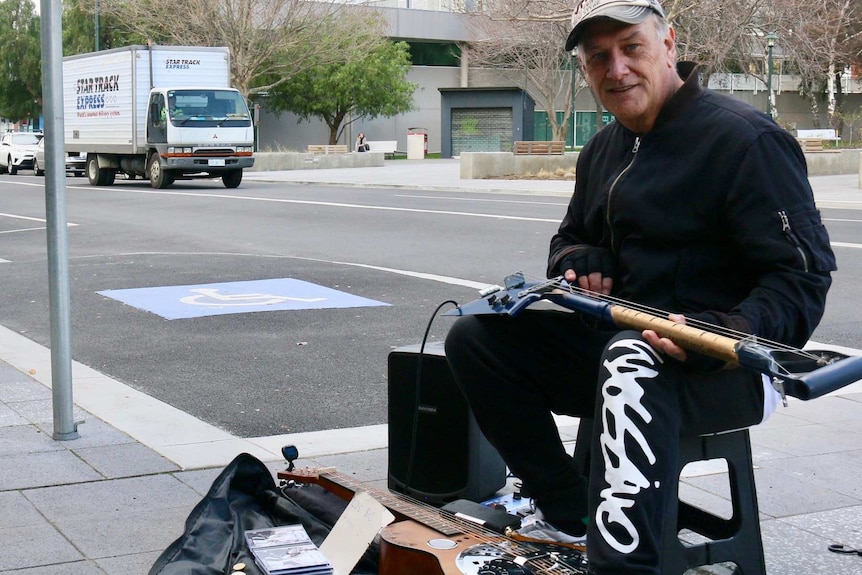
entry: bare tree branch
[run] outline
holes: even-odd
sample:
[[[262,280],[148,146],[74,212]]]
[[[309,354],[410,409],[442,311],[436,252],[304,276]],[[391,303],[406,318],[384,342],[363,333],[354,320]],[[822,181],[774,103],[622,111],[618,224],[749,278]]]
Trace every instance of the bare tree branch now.
[[[379,13],[366,7],[357,7],[334,0],[317,1],[289,0],[99,0],[99,11],[110,15],[125,28],[159,43],[182,45],[227,46],[231,52],[232,84],[247,96],[267,91],[286,81],[293,75],[321,64],[329,64],[360,56],[384,40],[385,24]],[[96,0],[82,0],[91,4]]]

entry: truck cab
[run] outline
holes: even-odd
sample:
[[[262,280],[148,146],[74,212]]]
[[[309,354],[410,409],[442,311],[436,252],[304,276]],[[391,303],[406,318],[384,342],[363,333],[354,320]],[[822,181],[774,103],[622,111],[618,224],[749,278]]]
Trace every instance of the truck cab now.
[[[240,93],[232,89],[210,88],[154,89],[150,95],[147,113],[147,144],[155,151],[149,155],[145,174],[158,189],[187,174],[209,173],[211,177],[221,177],[226,187],[233,188],[238,186],[242,178],[242,169],[253,165],[253,148],[248,144],[252,126],[252,119],[247,106]]]

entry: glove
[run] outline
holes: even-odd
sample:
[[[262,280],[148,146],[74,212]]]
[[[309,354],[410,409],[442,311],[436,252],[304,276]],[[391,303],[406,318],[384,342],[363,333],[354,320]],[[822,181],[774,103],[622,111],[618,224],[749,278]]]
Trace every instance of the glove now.
[[[589,246],[579,246],[569,253],[560,261],[559,266],[560,272],[564,273],[569,269],[573,269],[578,277],[586,276],[594,272],[600,272],[603,277],[613,277],[615,272],[615,263],[613,257],[608,249],[604,248]]]

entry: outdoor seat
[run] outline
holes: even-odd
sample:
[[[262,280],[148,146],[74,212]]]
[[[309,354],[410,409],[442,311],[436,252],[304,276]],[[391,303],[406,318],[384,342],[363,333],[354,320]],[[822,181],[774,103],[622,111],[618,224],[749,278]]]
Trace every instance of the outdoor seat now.
[[[729,562],[735,564],[738,575],[766,575],[749,433],[747,428],[715,434],[683,436],[680,441],[679,466],[672,489],[677,493],[678,504],[669,506],[662,533],[661,552],[661,575],[681,575],[687,570],[707,565]],[[726,518],[679,499],[679,477],[684,467],[689,463],[723,458],[727,464],[732,516]],[[593,419],[581,419],[573,458],[582,473],[588,474]]]

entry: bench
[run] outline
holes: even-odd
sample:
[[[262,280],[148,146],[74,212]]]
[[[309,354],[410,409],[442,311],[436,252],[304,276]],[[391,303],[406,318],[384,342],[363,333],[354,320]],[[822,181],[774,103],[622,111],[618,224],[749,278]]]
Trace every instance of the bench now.
[[[796,138],[804,153],[805,152],[823,152],[823,139],[819,138]]]
[[[396,152],[397,144],[397,140],[373,141],[367,140],[366,143],[369,147],[369,152],[382,152],[387,155],[394,155]]]
[[[397,144],[397,140],[375,141],[370,141],[370,140],[365,143],[369,145],[369,151],[376,152],[381,152],[393,154],[396,152]]]
[[[561,141],[515,141],[513,144],[513,151],[515,155],[562,155],[565,151],[565,142]]]
[[[308,153],[317,154],[341,154],[348,153],[348,149],[347,145],[308,145],[307,148]]]
[[[836,129],[800,129],[796,131],[796,137],[802,139],[838,140]]]

